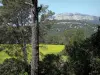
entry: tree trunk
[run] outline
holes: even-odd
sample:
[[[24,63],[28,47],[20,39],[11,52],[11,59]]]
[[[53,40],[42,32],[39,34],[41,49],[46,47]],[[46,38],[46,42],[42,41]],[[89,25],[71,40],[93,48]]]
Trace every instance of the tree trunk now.
[[[24,60],[26,64],[28,63],[27,60],[28,60],[27,57],[27,53],[26,46],[26,42],[24,41],[22,46],[23,56]]]
[[[39,63],[38,65],[39,61],[39,31],[38,18],[38,10],[37,6],[38,4],[38,0],[32,0],[32,3],[34,6],[32,9],[33,25],[32,26],[32,56],[31,69],[31,75],[38,75],[38,69]]]

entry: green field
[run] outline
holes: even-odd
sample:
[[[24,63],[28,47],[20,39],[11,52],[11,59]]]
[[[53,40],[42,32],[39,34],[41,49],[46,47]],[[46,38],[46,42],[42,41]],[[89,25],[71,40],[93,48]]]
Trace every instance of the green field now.
[[[62,51],[63,49],[64,51],[64,45],[40,45],[40,53],[41,51],[44,55],[49,54],[53,54],[51,53],[56,54]]]
[[[40,44],[39,51],[40,49],[40,59],[43,59],[41,58],[47,54],[57,54],[61,52],[63,49],[64,51],[64,45],[53,45],[47,44],[49,45],[45,44]],[[0,63],[2,63],[5,59],[10,58],[11,58],[8,54],[4,52],[4,50],[0,52]],[[31,45],[27,44],[29,45],[27,45],[28,57],[29,62],[31,60],[31,56],[32,54],[31,53],[32,49]],[[17,47],[16,49],[18,49]],[[14,47],[14,49],[15,49],[15,48]]]
[[[11,57],[6,53],[2,51],[1,53],[0,51],[0,63],[1,63],[6,59]]]

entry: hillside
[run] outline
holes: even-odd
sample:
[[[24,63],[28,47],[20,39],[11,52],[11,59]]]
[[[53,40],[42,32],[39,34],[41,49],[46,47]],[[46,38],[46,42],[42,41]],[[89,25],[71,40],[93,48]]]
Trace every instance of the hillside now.
[[[48,40],[52,40],[56,39],[56,40],[61,42],[61,39],[62,41],[65,37],[65,32],[69,31],[71,34],[72,32],[70,31],[75,30],[77,31],[78,30],[82,30],[84,33],[84,35],[86,38],[90,36],[97,31],[97,28],[100,23],[99,21],[99,17],[95,16],[88,15],[77,13],[78,14],[68,13],[63,13],[61,14],[57,14],[52,18],[55,20],[55,24],[51,26],[53,27],[48,31],[48,35],[46,37],[45,35],[46,42]],[[63,38],[63,39],[60,38],[64,37]],[[55,39],[52,39],[53,38]]]

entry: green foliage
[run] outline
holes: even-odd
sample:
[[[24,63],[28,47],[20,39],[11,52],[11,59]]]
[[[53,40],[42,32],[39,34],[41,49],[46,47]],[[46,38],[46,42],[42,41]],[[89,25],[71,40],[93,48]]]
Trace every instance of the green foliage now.
[[[45,39],[49,39],[49,37],[54,36],[59,38],[61,40],[57,40],[58,44],[64,44],[69,43],[69,41],[70,39],[70,43],[71,41],[72,43],[74,39],[73,39],[75,36],[76,32],[80,32],[80,36],[76,35],[79,37],[77,38],[76,36],[76,39],[83,37],[81,38],[84,39],[88,38],[94,33],[97,31],[97,27],[98,25],[85,22],[86,21],[82,22],[84,21],[79,21],[65,20],[55,20],[55,22],[52,26],[50,30],[48,32],[46,37],[45,35]],[[81,34],[82,32],[82,36]],[[71,38],[69,39],[67,38]]]
[[[64,34],[65,38],[65,42],[67,42],[67,44],[73,44],[75,42],[80,42],[85,39],[84,30],[80,29],[75,30],[77,29],[69,29],[71,30],[66,30]]]
[[[7,59],[3,62],[4,63],[0,65],[0,74],[3,75],[17,75],[15,74],[20,75],[21,75],[21,73],[24,75],[29,75],[24,72],[26,72],[25,68],[26,69],[27,64],[26,64],[20,60],[19,60],[12,58],[11,59]]]
[[[22,44],[23,42],[23,36],[21,32],[23,29],[24,33],[24,38],[26,42],[26,43],[30,43],[31,38],[30,40],[31,34],[31,30],[30,32],[31,27],[30,26],[24,27],[21,26],[20,28],[9,26],[2,26],[0,29],[0,33],[1,31],[0,36],[1,36],[0,39],[0,43],[3,44],[17,44],[15,43],[19,44],[18,43]]]
[[[21,59],[23,58],[23,55],[21,49],[22,51],[21,46],[22,45],[15,44],[9,45],[11,44],[0,44],[0,48],[3,48],[3,51],[9,55],[9,56],[14,57]]]
[[[46,40],[45,43],[49,43],[49,44],[73,44],[73,42],[77,41],[76,42],[81,42],[82,40],[86,39],[86,36],[83,29],[69,29],[64,31],[63,33],[61,33],[61,34],[60,33],[56,33],[56,35],[52,35],[53,33],[48,34],[46,36],[44,36],[45,37],[45,39]],[[59,35],[60,34],[60,35]]]
[[[39,75],[60,75],[61,74],[59,68],[57,68],[57,66],[55,65],[57,65],[59,60],[59,56],[58,56],[51,54],[52,55],[48,55],[43,59],[44,60],[40,62],[39,65],[40,65],[39,70]]]
[[[11,1],[13,0],[6,1],[8,0],[3,0],[3,5],[4,6],[0,7],[1,14],[0,15],[0,26],[2,25],[1,29],[0,27],[0,32],[2,32],[1,35],[4,34],[0,39],[0,43],[13,43],[13,44],[17,43],[21,43],[23,42],[23,38],[24,39],[26,43],[30,43],[31,37],[30,39],[31,35],[31,28],[30,24],[31,18],[29,18],[31,10],[30,12],[30,5],[26,4],[31,2],[27,0],[17,0],[17,1],[15,0]],[[53,16],[54,14],[55,13],[50,10],[48,10],[48,6],[44,5],[43,5],[42,9],[39,16],[40,16],[40,42],[43,42],[44,38],[43,36],[47,34],[48,31],[51,27],[54,22],[54,21],[49,20],[48,18]],[[8,38],[9,36],[9,40]]]
[[[28,75],[28,73],[26,72],[23,73],[22,71],[19,75]]]
[[[5,59],[7,59],[11,58],[8,54],[3,51],[0,51],[0,64],[2,64]]]
[[[74,46],[70,46],[68,47],[67,45],[67,49],[66,49],[70,58],[70,64],[71,66],[72,64],[71,69],[73,69],[75,74],[78,75],[87,75],[89,72],[90,68],[89,64],[90,66],[90,62],[89,58],[90,60],[89,56],[90,54],[88,53],[90,53],[87,48],[86,50],[85,47],[89,48],[86,46],[89,46],[84,43],[85,44],[81,44],[76,42],[72,45]]]
[[[30,6],[24,2],[27,2],[27,0],[8,0],[10,1],[6,0],[4,0],[2,1],[3,5],[4,6],[0,7],[1,14],[0,15],[1,19],[0,24],[1,22],[2,26],[0,29],[1,33],[2,31],[1,35],[4,34],[6,35],[2,37],[4,39],[0,39],[1,41],[3,40],[4,42],[3,43],[10,43],[10,41],[14,43],[17,43],[15,42],[19,43],[19,39],[21,44],[25,38],[27,38],[29,41],[29,37],[30,37],[28,34],[28,38],[26,37],[28,33],[26,32],[30,32],[28,30],[29,27],[25,27],[25,25],[29,25],[29,18],[28,18],[30,14]],[[10,37],[10,39],[7,38]],[[31,34],[31,32],[29,33]],[[8,41],[9,39],[9,42]]]
[[[21,45],[17,44],[0,44],[0,50],[1,48],[0,55],[0,61],[1,59],[0,63],[4,63],[3,62],[6,58],[10,58],[14,57],[14,58],[22,60],[21,59],[23,60],[23,54],[21,49]],[[53,54],[51,53],[56,54],[57,54],[63,51],[61,50],[64,50],[65,46],[63,45],[56,45],[44,44],[40,44],[40,48],[39,46],[40,52],[40,60],[42,60],[43,59],[45,55],[49,54]],[[27,44],[26,48],[28,55],[28,60],[29,64],[31,60],[32,48],[30,47],[33,47],[29,44]]]
[[[100,73],[99,74],[100,70],[99,72],[100,63],[99,65],[100,61],[99,62],[100,58],[100,52],[99,54],[100,50],[100,45],[99,44],[100,40],[99,42],[100,38],[99,40],[100,34],[99,36],[100,33],[98,28],[98,32],[97,32],[94,34],[89,38],[83,41],[79,42],[75,41],[77,42],[73,42],[75,43],[71,45],[66,45],[66,52],[69,57],[69,59],[71,67],[70,66],[71,70],[76,74],[74,75],[99,75]]]
[[[40,15],[40,28],[39,26],[40,30],[39,28],[40,36],[40,42],[44,43],[45,42],[46,42],[45,38],[45,34],[46,36],[48,32],[51,28],[55,21],[54,20],[50,20],[50,19],[55,13],[50,10],[48,10],[48,6],[46,5],[42,5],[42,7],[39,17]]]
[[[5,23],[8,23],[17,24],[17,21],[19,20],[19,22],[22,18],[22,22],[25,23],[26,20],[27,22],[27,17],[29,16],[29,12],[28,8],[29,10],[29,5],[25,4],[25,1],[27,0],[16,0],[18,1],[14,0],[13,1],[11,0],[7,1],[9,0],[4,0],[2,1],[3,5],[0,9],[2,11],[1,14],[2,17]],[[20,19],[16,19],[19,18],[20,18]],[[16,14],[16,15],[15,16],[15,14]]]
[[[92,67],[90,74],[91,75],[99,75],[100,73],[100,58],[96,57],[97,58],[93,58],[91,61],[90,67]]]
[[[68,67],[69,67],[69,66],[67,62],[65,63],[63,62],[61,56],[60,55],[48,54],[48,56],[47,54],[43,60],[39,62],[39,67],[40,65],[39,70],[39,75],[69,75],[69,71],[70,71]]]

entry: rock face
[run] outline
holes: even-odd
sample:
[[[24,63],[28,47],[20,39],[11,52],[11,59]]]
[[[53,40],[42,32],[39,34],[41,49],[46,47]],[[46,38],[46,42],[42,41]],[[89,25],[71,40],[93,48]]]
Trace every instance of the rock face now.
[[[76,13],[62,13],[60,14],[56,14],[54,17],[54,19],[59,20],[83,20],[86,21],[84,20],[93,21],[99,21],[99,17],[95,16],[88,15],[84,14]]]

